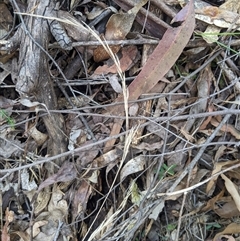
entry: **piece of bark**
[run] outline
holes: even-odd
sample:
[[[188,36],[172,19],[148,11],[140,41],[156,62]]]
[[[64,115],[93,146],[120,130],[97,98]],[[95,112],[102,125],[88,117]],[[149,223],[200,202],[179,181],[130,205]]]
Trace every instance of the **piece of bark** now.
[[[21,25],[13,37],[9,41],[12,48],[19,46],[19,60],[18,65],[19,67],[16,88],[20,95],[26,98],[33,98],[37,101],[44,104],[48,109],[53,110],[57,108],[57,101],[52,81],[50,76],[48,62],[48,58],[46,54],[43,50],[47,50],[50,34],[49,24],[56,27],[56,25],[43,18],[39,18],[31,16],[26,16],[24,20],[25,21],[26,29]],[[65,152],[67,149],[67,143],[63,118],[61,114],[50,114],[43,117],[43,120],[48,132],[49,136],[48,154],[53,156]],[[33,0],[28,3],[27,11],[40,16],[56,14],[57,10],[55,1],[47,0]],[[65,39],[62,29],[59,29],[59,33],[63,35],[58,38],[63,44],[69,44],[69,42],[64,43]],[[61,165],[63,160],[58,160],[57,164]]]

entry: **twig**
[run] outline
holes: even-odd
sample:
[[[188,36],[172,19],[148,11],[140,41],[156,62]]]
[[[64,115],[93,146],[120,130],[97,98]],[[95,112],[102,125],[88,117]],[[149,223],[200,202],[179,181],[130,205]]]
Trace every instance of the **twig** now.
[[[53,239],[53,241],[57,241],[57,240],[59,236],[60,230],[63,224],[64,223],[59,220],[58,221],[58,227]]]
[[[173,192],[174,190],[181,181],[188,173],[192,172],[192,170],[199,160],[207,147],[208,144],[210,144],[217,134],[221,129],[223,126],[228,120],[231,116],[233,114],[227,114],[220,123],[219,125],[209,137],[204,144],[200,149],[196,156],[195,156],[191,162],[183,171],[168,191],[169,192]],[[231,109],[233,109],[237,106],[235,105],[236,104],[232,105]]]
[[[156,45],[160,42],[159,41],[158,39],[146,38],[141,38],[137,39],[121,40],[106,40],[105,43],[110,46],[113,45],[119,45],[123,46],[128,45],[144,45],[142,44]],[[103,45],[98,41],[78,41],[80,42],[75,42],[71,45],[74,47],[83,46],[98,46]],[[49,45],[52,46],[54,47],[54,45]]]

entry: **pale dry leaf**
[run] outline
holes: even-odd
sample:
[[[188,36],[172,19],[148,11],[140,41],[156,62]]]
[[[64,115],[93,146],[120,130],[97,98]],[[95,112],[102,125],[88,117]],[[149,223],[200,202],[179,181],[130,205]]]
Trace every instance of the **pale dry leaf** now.
[[[214,161],[217,162],[218,162],[219,158],[223,156],[225,153],[225,149],[226,151],[227,147],[223,145],[221,145],[218,149],[214,157]]]
[[[211,195],[214,190],[216,185],[216,181],[218,178],[218,176],[214,176],[208,183],[206,189],[206,191],[207,195]],[[219,162],[217,163],[216,163],[212,172],[212,176],[220,171],[221,171],[222,167],[222,166]]]
[[[62,23],[66,29],[67,32],[70,37],[77,41],[86,41],[95,40],[95,39],[92,35],[89,29],[87,28],[80,22],[70,13],[66,11],[58,10],[58,14],[60,17],[60,18],[64,20]],[[66,20],[68,21],[65,21]],[[70,23],[67,23],[68,22]]]
[[[67,200],[63,200],[64,194],[60,189],[60,187],[56,184],[54,184],[52,191],[52,195],[50,201],[48,205],[48,210],[49,212],[53,212],[55,209],[59,209],[65,217],[67,216],[68,212],[68,205],[66,201]]]
[[[23,98],[18,101],[23,105],[27,107],[35,107],[41,104],[40,102],[35,101],[31,101],[28,99]]]
[[[96,167],[101,168],[107,166],[111,163],[115,163],[115,165],[117,160],[118,162],[122,155],[122,150],[118,149],[120,148],[116,148],[112,150],[107,152],[108,153],[105,153],[99,157],[95,159],[94,159],[93,163],[93,167]]]
[[[129,108],[129,115],[132,116],[136,116],[138,112],[139,108],[139,104],[137,103],[132,104]]]
[[[208,43],[212,43],[217,42],[219,38],[218,34],[221,30],[221,28],[213,25],[209,25],[205,31],[203,37],[204,40]],[[240,6],[239,4],[239,0],[231,0],[227,1],[218,7],[221,9],[225,9],[229,11],[236,12],[234,13],[239,13]],[[208,34],[209,32],[209,36]]]
[[[134,20],[137,13],[143,5],[145,5],[148,0],[142,0],[131,9],[126,13],[113,14],[108,21],[106,28],[105,38],[108,40],[112,39],[116,40],[120,39],[124,39],[125,37],[129,32],[132,26]]]
[[[19,103],[20,103],[25,106],[30,108],[35,107],[36,114],[38,112],[38,108],[36,107],[40,106],[43,106],[45,108],[49,115],[50,115],[50,114],[47,107],[44,103],[42,103],[35,101],[30,101],[30,100],[25,98],[21,98],[19,101]]]
[[[228,132],[232,134],[235,138],[239,140],[240,138],[240,131],[236,129],[233,125],[229,124],[225,124],[221,127],[221,131],[226,132]],[[217,127],[219,125],[219,121],[215,118],[217,117],[213,118],[212,117],[210,123],[215,127]]]
[[[111,207],[108,212],[106,216],[106,219],[110,218],[113,214],[114,213],[114,209],[115,208]],[[110,225],[105,228],[107,229],[103,231],[106,232],[112,228],[114,224],[113,222],[112,224],[108,224]],[[100,236],[104,235],[103,234],[102,232]]]
[[[162,211],[165,205],[165,201],[163,200],[161,201],[160,202],[155,208],[154,208],[149,216],[149,219],[157,220],[159,217],[159,215]]]
[[[32,124],[32,128],[31,126],[27,131],[28,135],[32,137],[35,141],[37,144],[37,146],[40,146],[44,144],[48,138],[48,135],[39,131],[34,124],[33,126]]]
[[[30,238],[29,234],[25,231],[26,232],[20,231],[16,231],[15,234],[16,234],[20,237],[20,241],[29,241],[30,239]]]
[[[21,172],[21,176],[20,174],[21,180],[21,185],[23,190],[30,191],[35,189],[35,190],[37,189],[37,185],[34,179],[31,182],[29,179],[29,174],[27,170],[28,169],[23,169]]]
[[[111,86],[116,93],[122,93],[122,88],[118,80],[118,76],[115,74],[114,74],[110,76],[109,77],[108,79]]]
[[[239,211],[240,211],[240,196],[237,189],[236,188],[233,182],[223,174],[221,174],[221,177],[224,179],[226,188],[232,197]]]
[[[38,193],[36,201],[34,203],[34,213],[37,215],[46,208],[48,204],[51,197],[51,192],[50,187],[47,187],[43,189]],[[35,198],[35,196],[32,197]],[[36,191],[35,194],[36,196]]]
[[[207,103],[208,103],[207,99],[209,95],[211,83],[212,83],[213,79],[214,78],[209,64],[207,67],[203,69],[200,73],[200,75],[197,81],[197,86],[199,102],[198,100],[197,104],[193,105],[190,110],[190,116],[199,113],[206,112],[207,107]],[[194,132],[191,134],[194,134],[198,129],[201,125],[204,120],[204,118],[201,118],[196,121],[196,119],[192,118],[190,119],[188,119],[186,123],[184,128],[186,132],[188,132],[192,130],[193,124],[194,126]]]
[[[208,200],[207,204],[203,207],[202,207],[201,211],[204,212],[206,212],[210,210],[214,210],[215,212],[214,208],[215,210],[215,204],[222,196],[223,198],[224,192],[226,190],[222,190],[221,192],[209,200]]]
[[[99,6],[95,6],[95,8],[94,6],[90,12],[86,13],[86,15],[89,20],[93,20],[94,19],[101,14],[104,10],[104,9]]]
[[[123,181],[123,179],[132,174],[143,170],[146,162],[145,158],[142,156],[137,156],[126,163],[123,167],[120,174],[120,180]]]
[[[70,133],[69,139],[68,150],[74,150],[75,148],[76,142],[77,144],[77,139],[80,135],[81,133],[81,129],[72,129]]]
[[[40,227],[41,227],[47,224],[49,222],[45,220],[41,220],[43,221],[37,221],[34,223],[32,228],[28,228],[27,231],[27,232],[29,235],[31,231],[32,233],[33,238],[35,237],[41,232]]]
[[[223,28],[230,28],[234,30],[239,30],[240,21],[240,17],[238,13],[235,13],[231,11],[225,9],[221,9],[217,7],[212,6],[208,6],[200,9],[196,9],[195,11],[196,15],[195,13],[196,18],[200,20],[209,24],[212,24],[218,27]]]
[[[87,178],[90,182],[97,184],[98,182],[98,177],[100,172],[98,171],[100,170],[97,170],[93,171],[93,172],[91,176]]]

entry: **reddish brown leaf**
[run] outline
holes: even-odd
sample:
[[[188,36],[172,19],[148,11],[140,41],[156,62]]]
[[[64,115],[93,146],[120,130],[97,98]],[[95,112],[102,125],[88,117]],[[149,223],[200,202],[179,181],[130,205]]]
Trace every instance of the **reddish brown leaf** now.
[[[133,82],[129,85],[128,89],[129,95],[129,100],[132,101],[137,100],[141,94],[149,92],[158,82],[169,70],[174,64],[182,52],[189,40],[195,27],[195,23],[193,7],[193,3],[191,0],[188,5],[187,5],[176,15],[176,19],[183,21],[183,24],[176,28],[172,28],[167,30],[162,39],[154,51],[150,56],[147,62],[143,67],[142,70]],[[120,111],[119,105],[110,110],[114,114],[119,115]],[[121,95],[115,102],[123,102],[123,97]],[[122,105],[121,113],[123,113],[124,109]],[[187,14],[183,17],[182,11]]]
[[[193,32],[195,25],[194,10],[193,5],[193,1],[191,1],[178,13],[173,21],[178,21],[183,22],[179,27],[173,28],[169,28],[164,35],[162,39],[143,67],[142,70],[133,82],[129,85],[128,89],[129,97],[129,101],[133,101],[138,99],[141,94],[149,92],[164,76],[174,64],[182,52],[184,48],[188,42]],[[108,111],[114,115],[123,115],[124,111],[124,106],[117,105]],[[122,123],[120,120],[112,130],[111,135],[114,135],[119,133]],[[123,102],[123,96],[119,96],[115,102]],[[114,140],[106,144],[106,147],[112,146],[114,144]]]
[[[132,66],[133,62],[137,55],[138,51],[136,46],[125,46],[127,47],[123,47],[121,53],[122,51],[122,56],[119,60],[119,63],[122,71],[126,71]],[[110,61],[109,59],[105,65],[101,66],[100,66],[95,70],[94,75],[99,75],[101,76],[110,73],[117,73],[117,68],[115,64],[112,60]]]

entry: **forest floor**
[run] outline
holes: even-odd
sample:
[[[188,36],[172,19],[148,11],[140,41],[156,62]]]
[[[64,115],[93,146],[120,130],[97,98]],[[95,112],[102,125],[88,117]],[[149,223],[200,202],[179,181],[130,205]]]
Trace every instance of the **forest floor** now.
[[[216,1],[191,0],[187,3],[183,0],[118,0],[100,1],[90,0],[54,1],[48,0],[10,1],[0,1],[0,177],[1,241],[37,241],[76,240],[89,241],[124,240],[179,241],[200,240],[205,241],[240,240],[240,157],[239,153],[240,127],[240,65],[239,54],[240,0]]]

